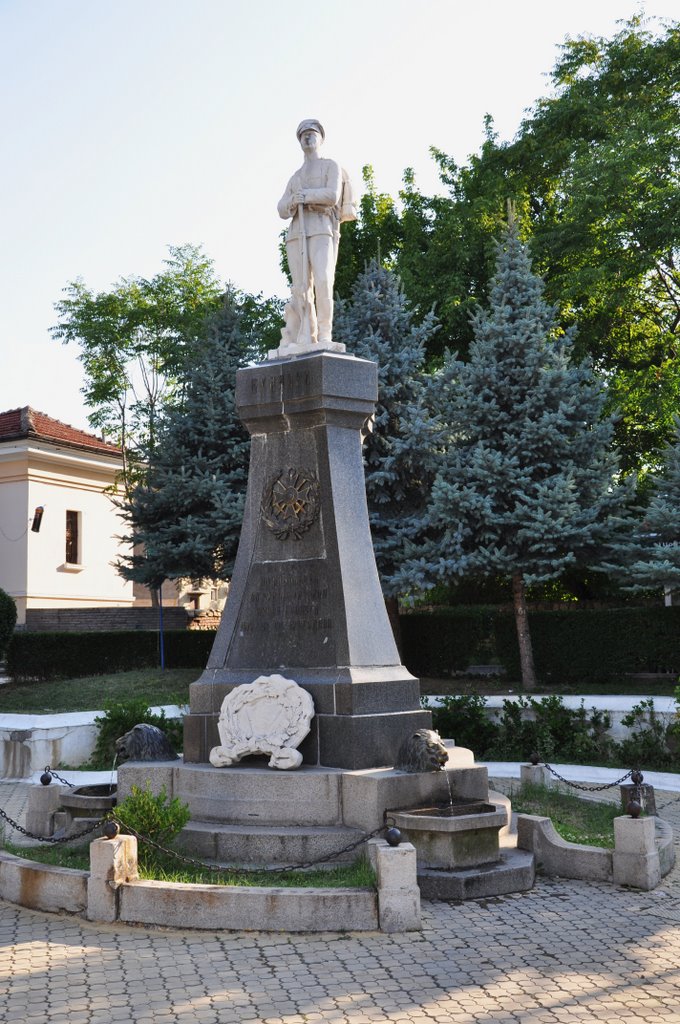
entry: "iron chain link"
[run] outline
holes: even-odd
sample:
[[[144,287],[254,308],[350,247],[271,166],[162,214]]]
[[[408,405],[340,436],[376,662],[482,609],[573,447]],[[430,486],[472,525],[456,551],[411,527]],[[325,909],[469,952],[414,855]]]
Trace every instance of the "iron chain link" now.
[[[11,828],[31,839],[41,842],[55,845],[68,842],[72,842],[91,834],[110,819],[108,815],[100,819],[77,834],[58,837],[47,837],[35,835],[20,825],[8,816],[4,810],[0,807],[0,817],[9,824]]]
[[[48,774],[62,783],[66,785],[71,788],[73,788],[74,784],[61,776],[53,769],[48,765],[47,765],[44,770],[43,774]]]
[[[163,846],[155,841],[142,835],[129,825],[125,824],[112,813],[108,819],[115,822],[128,833],[136,837],[140,842],[176,859],[181,862],[214,873],[243,873],[245,869],[230,866],[220,865],[204,862]],[[330,853],[313,860],[294,865],[287,865],[279,867],[260,867],[247,869],[259,873],[281,874],[287,872],[302,870],[328,862],[341,855],[352,851],[389,828],[389,824],[385,823],[369,833],[365,833],[358,839]]]
[[[204,862],[170,849],[143,835],[117,818],[114,812],[109,813],[78,833],[57,837],[47,837],[35,835],[15,821],[0,807],[0,818],[6,822],[15,830],[28,838],[41,842],[55,845],[76,841],[90,834],[111,820],[145,845],[186,864],[211,872],[220,873],[239,872],[238,868]],[[307,869],[328,862],[341,855],[352,851],[389,828],[389,818],[381,826],[339,849],[313,860],[294,865],[287,865],[279,867],[264,867],[250,869],[259,873],[278,874]]]
[[[633,775],[634,769],[629,771],[619,779],[611,783],[607,783],[600,785],[591,786],[577,783],[567,780],[548,763],[544,761],[543,765],[553,776],[566,785],[575,789],[586,792],[599,792],[619,786],[627,779]]]

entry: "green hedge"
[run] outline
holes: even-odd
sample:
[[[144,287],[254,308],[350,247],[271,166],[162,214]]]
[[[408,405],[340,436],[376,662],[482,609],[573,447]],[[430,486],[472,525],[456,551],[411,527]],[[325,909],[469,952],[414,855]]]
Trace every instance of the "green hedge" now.
[[[3,657],[13,632],[17,616],[16,604],[13,598],[0,588],[0,660]]]
[[[14,633],[7,652],[7,673],[16,681],[73,678],[158,666],[160,662],[159,633],[147,631],[74,632],[49,633],[29,632]],[[200,667],[205,665],[215,637],[213,631],[168,630],[164,635],[165,663],[167,668]]]
[[[680,608],[650,607],[529,612],[529,619],[538,683],[565,685],[575,682],[602,683],[619,678],[626,673],[659,672],[680,673]],[[438,608],[431,612],[406,613],[401,616],[403,662],[412,673],[421,677],[445,678],[475,662],[492,663],[497,660],[505,670],[509,681],[518,681],[521,676],[514,614],[506,608],[462,607]]]
[[[539,683],[567,684],[573,681],[603,683],[627,673],[658,672],[680,673],[680,608],[658,607],[529,612],[529,620],[536,671]],[[510,680],[518,680],[521,676],[515,623],[513,613],[505,612],[497,615],[494,621],[496,652]]]
[[[493,639],[494,620],[497,613],[493,607],[441,607],[431,612],[416,612],[400,615],[403,663],[415,676],[441,678],[466,669],[477,652],[489,646]],[[487,662],[491,653],[487,650],[483,657],[483,663]]]

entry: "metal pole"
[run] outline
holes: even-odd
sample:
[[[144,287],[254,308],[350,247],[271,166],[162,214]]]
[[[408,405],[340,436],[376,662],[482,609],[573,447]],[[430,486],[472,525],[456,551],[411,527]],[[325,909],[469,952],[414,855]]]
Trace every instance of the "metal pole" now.
[[[159,607],[159,635],[160,657],[160,664],[161,670],[165,670],[164,632],[163,615],[162,588],[162,584],[158,589]]]

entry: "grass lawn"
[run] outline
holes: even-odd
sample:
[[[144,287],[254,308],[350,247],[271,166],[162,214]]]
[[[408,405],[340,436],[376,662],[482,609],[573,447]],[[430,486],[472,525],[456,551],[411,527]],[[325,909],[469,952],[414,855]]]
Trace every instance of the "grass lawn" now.
[[[103,710],[104,701],[122,701],[144,697],[150,706],[189,703],[189,684],[200,676],[202,669],[198,667],[193,669],[146,669],[65,680],[1,685],[0,690],[0,713],[54,713]],[[538,687],[537,694],[617,694],[673,696],[678,679],[673,676],[666,679],[662,677],[625,677],[617,683],[597,686]],[[462,694],[502,695],[523,693],[521,686],[496,678],[461,677],[454,679],[421,679],[421,694],[455,695]]]
[[[612,682],[595,684],[591,682],[580,685],[572,683],[565,685],[545,685],[540,682],[534,692],[539,695],[556,694],[562,696],[577,695],[644,695],[673,697],[679,678],[674,674],[666,676],[626,675]],[[521,694],[532,696],[531,692],[523,690],[520,682],[509,682],[503,677],[462,677],[443,679],[421,678],[421,694],[426,695],[460,695],[471,694],[504,696]]]
[[[568,792],[553,788],[529,784],[524,784],[510,792],[513,812],[550,817],[556,830],[562,838],[570,842],[608,848],[614,848],[613,818],[622,814],[622,810],[619,804],[595,800],[582,799]]]
[[[373,888],[376,883],[375,874],[367,861],[361,857],[354,864],[320,870],[290,872],[242,871],[235,868],[217,872],[185,864],[167,856],[160,862],[146,868],[140,863],[139,872],[141,878],[173,882],[249,886],[348,888],[352,887]],[[46,844],[34,847],[27,847],[6,843],[4,848],[14,855],[45,864],[89,871],[89,846],[82,846],[66,848],[62,845]]]
[[[150,706],[189,703],[189,685],[200,676],[202,668],[184,669],[142,669],[109,675],[100,675],[67,680],[51,681],[38,681],[30,683],[0,685],[0,713],[55,713],[102,710],[105,701],[125,701],[134,698],[145,698]]]

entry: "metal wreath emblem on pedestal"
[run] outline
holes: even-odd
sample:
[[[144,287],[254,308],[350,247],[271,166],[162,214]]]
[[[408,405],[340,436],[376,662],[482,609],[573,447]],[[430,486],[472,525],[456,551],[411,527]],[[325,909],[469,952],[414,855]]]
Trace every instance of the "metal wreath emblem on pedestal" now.
[[[262,519],[278,540],[285,540],[291,537],[297,540],[312,526],[319,514],[319,482],[315,473],[305,468],[290,468],[277,472],[265,488],[261,507]]]

